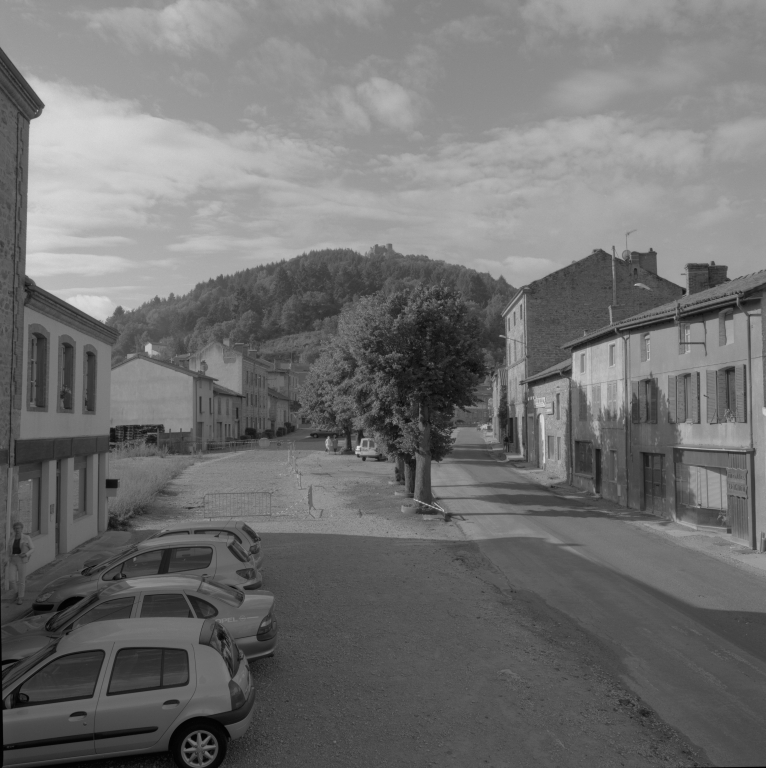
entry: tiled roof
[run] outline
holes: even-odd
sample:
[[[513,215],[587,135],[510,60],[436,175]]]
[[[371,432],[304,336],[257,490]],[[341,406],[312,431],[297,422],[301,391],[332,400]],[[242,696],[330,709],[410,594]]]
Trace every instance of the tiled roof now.
[[[268,395],[280,399],[289,400],[290,398],[285,394],[271,388],[268,388]]]
[[[526,383],[561,374],[572,368],[571,357],[567,357],[566,359],[534,375],[522,380],[522,383]]]
[[[136,360],[140,360],[164,367],[179,373],[197,378],[200,378],[212,381],[216,381],[216,379],[208,376],[200,372],[192,371],[184,367],[178,366],[168,362],[149,357],[143,353],[138,353],[111,366],[112,370]]]
[[[214,384],[213,387],[214,393],[217,393],[232,396],[241,397],[245,397],[242,394],[222,386],[218,384]]]
[[[751,292],[766,287],[766,269],[734,279],[712,288],[685,296],[678,299],[624,319],[591,332],[566,343],[563,348],[573,348],[594,339],[626,329],[643,325],[647,325],[674,317],[678,314],[687,315],[703,311],[708,307],[735,301],[738,296],[744,296]]]

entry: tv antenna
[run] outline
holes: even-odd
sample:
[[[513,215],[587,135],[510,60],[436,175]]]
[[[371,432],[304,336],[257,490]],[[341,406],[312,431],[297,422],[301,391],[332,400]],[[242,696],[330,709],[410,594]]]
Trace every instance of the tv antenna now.
[[[631,253],[628,247],[628,239],[629,235],[637,231],[637,229],[629,230],[625,235],[625,249],[622,254],[623,258],[627,260],[631,260]]]

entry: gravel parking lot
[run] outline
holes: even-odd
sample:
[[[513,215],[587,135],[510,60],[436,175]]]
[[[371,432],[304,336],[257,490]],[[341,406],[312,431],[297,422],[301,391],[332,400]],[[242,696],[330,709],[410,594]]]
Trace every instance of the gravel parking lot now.
[[[307,451],[300,454],[301,486],[286,462],[286,453],[274,450],[201,461],[175,480],[150,512],[136,520],[136,526],[156,528],[173,519],[199,514],[203,491],[274,490],[274,516],[258,522],[266,556],[265,587],[276,594],[281,641],[275,657],[251,664],[259,691],[255,721],[245,738],[231,744],[226,766],[456,766],[690,766],[710,763],[619,684],[619,667],[603,648],[533,595],[515,592],[454,525],[403,514],[390,484],[393,465]],[[160,756],[93,762],[95,766],[171,766],[170,757]],[[307,485],[313,485],[315,510],[308,511]]]

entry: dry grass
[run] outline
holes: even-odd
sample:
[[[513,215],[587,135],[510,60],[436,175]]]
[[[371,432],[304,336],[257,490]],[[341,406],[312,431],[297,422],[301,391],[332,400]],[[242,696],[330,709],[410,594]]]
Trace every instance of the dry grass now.
[[[145,510],[157,494],[167,483],[194,463],[195,459],[190,456],[170,456],[165,452],[157,451],[154,455],[133,456],[126,458],[118,457],[122,454],[112,454],[110,461],[110,476],[120,478],[120,487],[117,496],[109,500],[109,528],[124,528],[133,516]]]

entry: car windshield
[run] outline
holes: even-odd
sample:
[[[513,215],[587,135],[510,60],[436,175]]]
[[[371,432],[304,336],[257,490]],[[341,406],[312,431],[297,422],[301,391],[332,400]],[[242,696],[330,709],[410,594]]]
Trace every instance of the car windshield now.
[[[233,607],[239,607],[244,600],[244,594],[235,588],[218,582],[210,581],[201,581],[198,590],[201,594],[207,595],[215,598]]]
[[[55,614],[45,625],[45,630],[53,632],[58,631],[82,611],[86,610],[99,600],[99,594],[97,593],[84,600],[79,601],[68,608]]]
[[[6,667],[2,671],[2,683],[4,688],[13,684],[24,674],[40,662],[54,654],[57,648],[58,639],[33,654],[17,662]]]
[[[81,575],[85,576],[100,572],[118,561],[125,556],[137,551],[137,546],[127,548],[116,555],[102,562],[84,569],[81,571]]]

